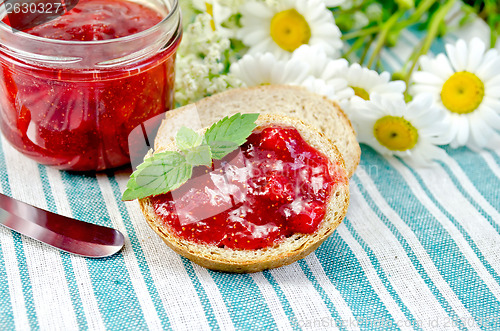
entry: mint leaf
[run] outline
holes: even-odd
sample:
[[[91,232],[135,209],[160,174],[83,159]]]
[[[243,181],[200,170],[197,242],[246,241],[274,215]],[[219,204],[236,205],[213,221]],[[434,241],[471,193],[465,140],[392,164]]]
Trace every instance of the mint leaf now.
[[[193,130],[184,126],[182,127],[181,127],[177,133],[176,138],[176,143],[177,147],[181,150],[186,150],[195,147],[199,146],[202,143],[203,137]]]
[[[226,117],[213,125],[205,132],[204,141],[210,146],[212,153],[212,157],[215,159],[220,159],[236,149],[239,146],[246,142],[246,140],[256,126],[255,122],[260,114],[242,114],[238,113],[230,117]]]
[[[185,151],[186,161],[193,166],[200,166],[202,165],[207,166],[211,166],[212,162],[212,155],[210,146],[204,144],[199,146],[191,148]]]
[[[122,197],[123,201],[138,199],[166,193],[179,187],[192,177],[193,166],[211,166],[213,159],[221,159],[243,144],[256,126],[255,122],[260,114],[243,114],[238,113],[230,117],[226,117],[213,125],[201,136],[193,130],[183,126],[176,134],[176,145],[182,152],[173,151],[161,152],[148,157],[144,161],[131,176],[127,184],[127,188]]]
[[[213,159],[221,160],[219,159],[221,159],[230,153],[235,150],[240,146],[236,143],[229,141],[214,141],[209,145],[210,147]]]
[[[122,198],[123,201],[138,199],[150,196],[166,193],[177,188],[186,182],[192,175],[192,170],[193,166],[187,162],[185,157],[178,152],[169,151],[158,153],[147,159],[143,163],[138,166],[136,171],[132,174]]]

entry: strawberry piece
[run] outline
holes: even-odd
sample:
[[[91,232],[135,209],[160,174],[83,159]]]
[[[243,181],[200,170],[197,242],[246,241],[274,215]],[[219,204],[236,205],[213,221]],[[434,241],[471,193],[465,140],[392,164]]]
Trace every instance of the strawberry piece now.
[[[265,191],[268,197],[271,201],[282,202],[292,202],[295,198],[295,191],[294,186],[289,179],[283,176],[277,175],[273,175],[267,179],[267,183],[265,187]]]
[[[314,201],[306,204],[302,211],[296,216],[292,216],[289,220],[289,228],[293,229],[293,232],[304,233],[306,234],[315,232],[318,228],[319,224],[324,217],[326,212],[324,206],[318,202]]]

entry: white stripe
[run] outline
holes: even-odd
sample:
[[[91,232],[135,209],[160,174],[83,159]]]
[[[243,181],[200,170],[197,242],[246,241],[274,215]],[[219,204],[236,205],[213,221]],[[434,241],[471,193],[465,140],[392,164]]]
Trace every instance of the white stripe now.
[[[101,190],[108,214],[113,227],[122,233],[125,238],[125,245],[121,252],[129,277],[142,310],[144,317],[149,329],[158,330],[162,328],[161,322],[142,274],[130,243],[126,229],[115,199],[113,191],[107,176],[103,174],[97,174],[96,176],[98,184]]]
[[[338,312],[345,326],[350,330],[359,330],[359,327],[354,316],[352,311],[340,293],[335,286],[330,280],[326,274],[320,262],[314,252],[313,252],[304,259],[308,265],[311,271],[316,279],[330,299]]]
[[[483,158],[489,167],[498,179],[500,179],[500,166],[495,160],[488,152],[484,151],[480,152],[482,153],[479,153]]]
[[[447,319],[448,315],[439,303],[408,257],[405,251],[388,227],[384,224],[370,207],[364,198],[356,185],[351,185],[352,198],[347,218],[348,217],[356,231],[370,247],[378,260],[383,270],[395,291],[414,317],[417,322],[425,324],[431,321],[442,321]],[[396,321],[399,326],[400,321]]]
[[[384,69],[394,71],[400,68],[400,62],[390,53],[385,49],[383,49],[380,51],[380,55],[383,60],[390,66],[390,68],[386,68]],[[396,50],[391,50],[394,52],[396,52]]]
[[[312,328],[317,329],[338,329],[336,322],[320,296],[312,284],[307,278],[297,262],[277,269],[270,270],[273,276],[288,300],[297,319],[298,325],[304,329]]]
[[[360,167],[357,171],[357,176],[371,198],[376,204],[381,212],[388,218],[408,244],[431,280],[447,302],[460,318],[469,325],[475,328],[479,328],[470,313],[444,279],[428,254],[412,230],[390,206],[386,202],[365,170]],[[383,225],[378,224],[373,227],[378,227]],[[358,194],[361,194],[358,189]]]
[[[408,50],[408,52],[404,58],[408,58],[413,50],[413,46],[414,47],[420,43],[420,39],[408,30],[402,30],[401,33],[402,40],[406,42],[406,47]],[[402,43],[397,43],[400,44]]]
[[[22,241],[32,288],[33,298],[39,324],[41,330],[68,329],[78,329],[76,317],[71,300],[59,251],[32,239],[23,236]],[[47,209],[46,203],[37,165],[34,161],[26,158],[16,151],[4,141],[3,148],[5,152],[6,167],[13,196],[23,201]]]
[[[14,241],[11,231],[4,227],[0,227],[0,241],[1,251],[3,255],[7,277],[10,301],[12,306],[12,311],[16,330],[28,330],[30,329],[24,297],[22,289],[22,284],[20,275],[18,262],[15,254]]]
[[[232,323],[231,318],[221,294],[215,282],[208,272],[208,270],[194,263],[193,262],[193,267],[196,274],[206,293],[211,306],[212,306],[215,317],[218,323],[221,330],[235,330],[235,329]]]
[[[179,255],[168,248],[158,235],[149,227],[136,201],[125,203],[139,243],[142,243],[141,248],[148,265],[153,281],[167,313],[172,328],[176,330],[209,330],[210,328],[202,305],[192,282],[185,268]],[[121,171],[114,174],[119,186],[122,193],[125,189],[130,173]]]
[[[279,299],[275,291],[272,286],[263,275],[261,272],[249,274],[255,283],[258,287],[264,298],[277,326],[279,330],[283,331],[292,329],[287,316]]]
[[[452,157],[448,157],[443,160],[458,180],[463,188],[480,206],[486,213],[488,213],[495,222],[500,225],[500,212],[496,209],[486,200],[469,179],[458,163]]]
[[[485,258],[493,268],[497,274],[500,274],[500,256],[497,249],[500,245],[500,235],[482,214],[478,212],[474,206],[463,196],[453,183],[444,169],[440,167],[435,167],[431,169],[415,169],[421,177],[426,179],[427,186],[435,198],[453,217],[466,231],[477,246]],[[500,286],[493,289],[496,294],[500,299]]]
[[[407,183],[413,194],[423,205],[442,226],[449,234],[465,257],[477,273],[496,297],[500,300],[499,291],[499,286],[494,279],[489,273],[460,232],[455,226],[439,209],[429,198],[411,172],[398,161],[393,158],[387,158],[387,160],[401,175]]]
[[[399,307],[385,287],[373,266],[366,252],[363,248],[346,228],[342,224],[337,228],[337,232],[350,248],[356,257],[373,289],[379,297],[393,318],[393,320],[402,323],[399,325],[409,325],[409,322]]]
[[[4,259],[4,264],[6,271],[10,302],[11,302],[13,316],[16,330],[25,330],[29,329],[29,323],[27,315],[27,309],[26,309],[18,263],[15,252],[14,241],[11,230],[4,227],[0,227],[0,246],[2,255]],[[0,141],[3,142],[4,138],[0,133]],[[2,187],[0,184],[0,193],[4,193]]]
[[[88,269],[87,262],[85,258],[71,254],[70,257],[76,284],[78,288],[79,295],[82,303],[82,307],[88,326],[89,330],[105,330],[105,326],[103,320],[94,291],[90,275]],[[71,208],[64,186],[60,171],[53,168],[47,167],[46,169],[47,175],[56,207],[58,213],[69,217],[73,217]]]

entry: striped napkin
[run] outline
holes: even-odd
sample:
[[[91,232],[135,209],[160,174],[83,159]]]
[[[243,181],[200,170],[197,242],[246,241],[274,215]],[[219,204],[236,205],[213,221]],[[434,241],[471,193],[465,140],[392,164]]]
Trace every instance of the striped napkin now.
[[[125,248],[118,254],[104,259],[88,259],[63,253],[6,229],[0,227],[0,330],[125,330],[165,329],[184,330],[270,330],[331,329],[354,330],[377,329],[477,329],[492,330],[500,328],[500,149],[476,153],[466,148],[448,149],[449,157],[430,168],[413,168],[395,158],[385,158],[363,145],[361,163],[351,182],[351,204],[346,219],[334,234],[311,255],[289,266],[254,274],[235,275],[209,271],[172,252],[146,224],[136,202],[120,202],[130,172],[123,170],[89,176],[65,172],[39,165],[19,154],[1,136],[0,141],[0,192],[45,209],[89,222],[116,228],[126,236]],[[384,65],[390,69],[399,68],[409,46],[419,37],[407,32],[398,48],[384,51]],[[432,49],[442,51],[442,44]]]

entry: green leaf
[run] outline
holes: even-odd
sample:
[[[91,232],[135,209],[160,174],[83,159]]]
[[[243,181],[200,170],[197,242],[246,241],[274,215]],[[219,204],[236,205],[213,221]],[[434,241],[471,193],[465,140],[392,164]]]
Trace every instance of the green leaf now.
[[[204,140],[210,147],[212,151],[212,157],[215,159],[220,159],[234,150],[239,146],[246,142],[246,140],[256,126],[255,122],[260,114],[242,114],[238,113],[230,117],[226,117],[213,125],[205,132]]]
[[[195,147],[199,146],[202,143],[203,137],[193,130],[184,126],[182,127],[181,127],[177,133],[176,138],[176,143],[177,147],[181,150],[186,150]]]
[[[207,166],[211,166],[212,162],[212,154],[210,146],[204,144],[199,146],[191,148],[185,152],[186,161],[193,166],[200,166],[202,165]]]
[[[193,166],[187,162],[185,157],[178,152],[168,151],[169,152],[158,153],[147,159],[143,163],[138,166],[136,171],[132,174],[122,198],[123,201],[143,198],[166,193],[177,188],[183,184],[191,177]]]
[[[213,141],[210,145],[210,147],[213,160],[214,159],[220,160],[222,158],[238,148],[239,146],[238,144],[233,142],[227,141]]]
[[[193,166],[210,166],[213,159],[220,159],[236,149],[243,144],[256,126],[255,122],[260,114],[246,114],[242,115],[238,113],[230,117],[225,118],[211,126],[202,137],[192,130],[183,126],[176,135],[176,146],[183,152],[169,151],[155,154],[145,159],[143,163],[138,166],[136,171],[131,175],[127,184],[127,188],[122,197],[123,201],[138,199],[166,193],[179,187],[192,177]]]

